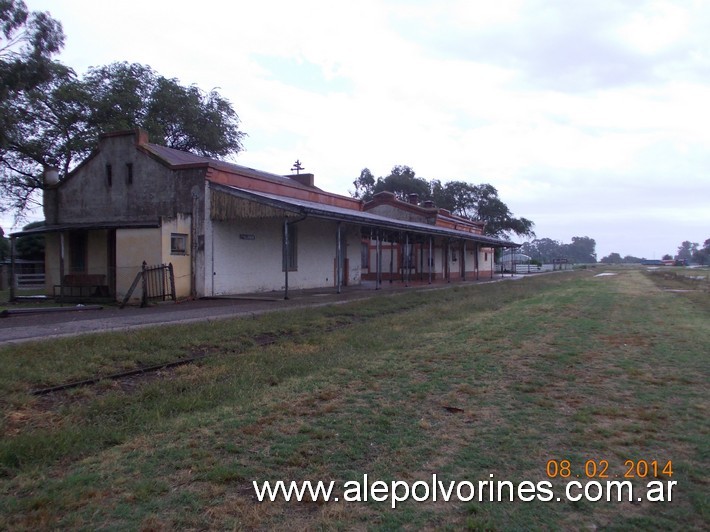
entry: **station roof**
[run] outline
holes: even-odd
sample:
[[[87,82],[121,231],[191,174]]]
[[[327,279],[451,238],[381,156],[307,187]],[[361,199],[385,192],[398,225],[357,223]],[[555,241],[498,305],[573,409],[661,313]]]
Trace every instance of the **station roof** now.
[[[250,191],[226,185],[211,183],[211,189],[238,198],[258,203],[294,215],[344,222],[387,231],[406,232],[429,236],[438,236],[471,241],[494,247],[503,247],[507,248],[520,247],[520,245],[504,239],[436,226],[424,223],[401,220],[366,212],[318,203],[305,200],[261,192]]]

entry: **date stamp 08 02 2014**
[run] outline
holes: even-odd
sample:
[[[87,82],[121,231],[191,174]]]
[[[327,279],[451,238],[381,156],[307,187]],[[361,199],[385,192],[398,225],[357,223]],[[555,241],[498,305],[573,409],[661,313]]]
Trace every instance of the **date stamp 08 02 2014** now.
[[[583,466],[575,467],[570,460],[565,459],[561,460],[552,459],[547,461],[546,472],[548,478],[584,478],[595,479],[614,478],[637,479],[668,477],[672,477],[673,473],[672,461],[644,460],[625,460],[624,468],[617,473],[609,471],[609,461],[604,459],[598,460],[590,459],[585,461]]]

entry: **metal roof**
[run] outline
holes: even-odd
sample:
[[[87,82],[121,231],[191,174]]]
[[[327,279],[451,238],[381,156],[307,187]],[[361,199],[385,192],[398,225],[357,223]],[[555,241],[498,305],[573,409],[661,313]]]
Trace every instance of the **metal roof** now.
[[[496,247],[521,247],[516,243],[502,239],[421,223],[395,219],[368,212],[359,211],[310,201],[261,192],[250,191],[227,185],[210,183],[211,188],[234,196],[264,204],[283,210],[322,219],[346,222],[379,229],[467,240]],[[74,230],[93,230],[127,228],[154,228],[160,226],[160,221],[150,222],[109,222],[48,225],[10,234],[11,237]]]
[[[421,223],[395,219],[367,212],[353,210],[294,198],[259,192],[250,191],[227,185],[211,183],[211,188],[240,198],[247,199],[275,207],[286,211],[298,213],[316,218],[353,223],[374,228],[461,239],[472,241],[496,247],[520,247],[520,245],[507,240]]]
[[[206,166],[226,172],[239,174],[248,177],[252,177],[290,186],[310,191],[321,191],[320,188],[307,186],[289,177],[268,172],[262,171],[217,159],[202,156],[156,144],[147,143],[140,146],[164,161],[173,167],[182,167],[186,168],[200,166]]]
[[[10,234],[11,237],[16,237],[35,234],[39,234],[55,232],[78,230],[93,230],[131,228],[156,228],[160,227],[160,222],[156,220],[147,222],[109,222],[87,223],[64,224],[46,225]]]

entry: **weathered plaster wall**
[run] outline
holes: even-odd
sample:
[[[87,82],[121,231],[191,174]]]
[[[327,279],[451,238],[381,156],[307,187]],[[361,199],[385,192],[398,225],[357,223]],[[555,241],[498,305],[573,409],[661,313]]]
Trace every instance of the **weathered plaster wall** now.
[[[49,233],[45,235],[45,288],[46,294],[52,295],[54,285],[60,284],[60,266],[59,259],[60,241],[59,234],[55,233]]]
[[[152,228],[148,229],[120,229],[116,231],[116,300],[122,300],[133,282],[137,274],[141,271],[143,260],[149,265],[154,265],[162,263],[162,237],[160,228]],[[132,302],[140,301],[141,296],[140,286],[132,295]]]
[[[282,268],[283,222],[278,219],[262,219],[225,222],[212,221],[213,234],[206,237],[211,241],[208,247],[213,254],[214,274],[214,295],[220,295],[279,290],[284,288],[285,275]],[[335,286],[336,222],[307,219],[296,224],[297,230],[297,271],[289,271],[289,289],[298,289]],[[349,284],[360,283],[359,248],[359,237],[356,231],[343,228],[343,252],[349,260]]]
[[[191,270],[192,256],[194,252],[192,244],[191,230],[192,222],[192,217],[189,215],[178,214],[176,218],[163,218],[161,225],[161,242],[162,258],[161,263],[165,264],[172,263],[175,281],[176,294],[178,298],[185,298],[190,296],[191,292]],[[171,253],[171,237],[173,233],[187,235],[187,244],[185,253]]]
[[[98,274],[107,275],[108,263],[107,230],[98,230],[96,231],[89,231],[87,237],[87,256],[86,273],[91,274]]]
[[[204,169],[188,169],[175,172],[136,147],[134,135],[102,137],[98,150],[73,173],[62,181],[57,187],[49,189],[45,202],[45,216],[49,224],[108,222],[156,222],[160,216],[174,217],[179,213],[192,212],[192,187],[203,183]],[[111,166],[110,185],[107,173],[107,165]],[[129,184],[129,164],[132,169],[132,178]]]
[[[84,273],[105,275],[108,282],[108,260],[107,231],[103,230],[87,231],[86,268]],[[60,285],[60,248],[61,238],[59,233],[46,233],[45,238],[45,285],[47,294],[52,294],[55,285]],[[71,262],[71,239],[66,232],[64,238],[64,275],[74,272],[76,268]]]
[[[346,245],[344,252],[345,256],[348,260],[349,269],[348,274],[348,285],[357,285],[361,283],[362,276],[361,259],[361,235],[359,227],[344,227],[343,239]]]

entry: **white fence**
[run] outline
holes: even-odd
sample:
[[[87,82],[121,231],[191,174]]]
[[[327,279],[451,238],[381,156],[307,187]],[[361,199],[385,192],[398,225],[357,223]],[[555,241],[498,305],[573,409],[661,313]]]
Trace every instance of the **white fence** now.
[[[19,290],[25,289],[30,290],[43,289],[45,286],[45,273],[33,273],[31,274],[15,274],[15,288]]]

